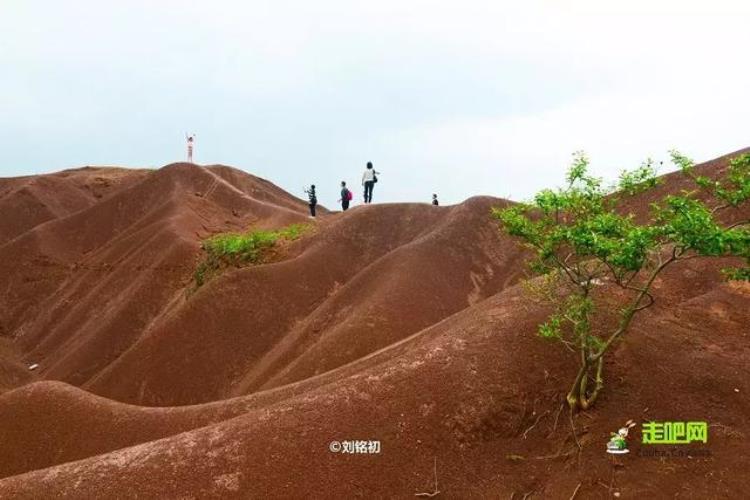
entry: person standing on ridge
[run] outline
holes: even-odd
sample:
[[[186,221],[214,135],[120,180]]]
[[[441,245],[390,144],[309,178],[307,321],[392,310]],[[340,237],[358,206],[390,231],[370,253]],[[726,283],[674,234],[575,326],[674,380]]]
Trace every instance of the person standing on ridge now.
[[[368,162],[362,178],[362,184],[364,187],[364,202],[368,204],[372,202],[372,195],[374,184],[378,182],[378,177],[377,179],[378,172],[375,171],[371,162]]]
[[[316,190],[314,183],[309,189],[305,189],[304,192],[308,195],[310,212],[310,218],[316,218],[316,212],[317,198],[315,188]]]
[[[193,163],[193,151],[195,134],[187,134],[186,132],[187,150],[187,162],[189,163]]]
[[[346,211],[349,207],[349,204],[353,197],[352,193],[346,186],[346,182],[342,180],[341,185],[341,196],[340,200],[342,208],[342,211]]]
[[[433,194],[432,197],[432,205],[437,206],[439,206],[438,197],[437,199],[437,194]]]

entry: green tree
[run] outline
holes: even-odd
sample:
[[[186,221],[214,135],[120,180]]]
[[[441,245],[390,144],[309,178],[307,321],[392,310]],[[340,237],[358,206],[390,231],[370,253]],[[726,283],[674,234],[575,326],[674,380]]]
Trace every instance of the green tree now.
[[[670,265],[690,258],[733,256],[743,258],[746,263],[743,267],[723,270],[729,279],[750,280],[750,221],[736,216],[732,219],[726,211],[740,207],[750,199],[750,154],[731,159],[728,169],[713,178],[697,175],[692,161],[677,152],[671,151],[672,162],[693,181],[696,189],[666,196],[651,204],[651,214],[642,221],[622,209],[622,202],[628,198],[654,189],[661,181],[651,160],[634,170],[623,172],[617,185],[605,188],[601,180],[590,175],[588,158],[582,153],[576,153],[563,188],[538,192],[532,202],[492,211],[509,234],[520,238],[533,253],[530,265],[532,272],[540,277],[526,282],[528,288],[550,300],[555,310],[538,329],[542,337],[559,341],[580,360],[579,370],[567,395],[567,401],[572,411],[589,409],[604,386],[603,368],[605,357],[612,345],[627,333],[634,317],[654,303],[653,286],[657,277]],[[619,316],[614,326],[598,313],[598,308],[606,308]],[[597,286],[617,287],[610,293],[597,293]]]

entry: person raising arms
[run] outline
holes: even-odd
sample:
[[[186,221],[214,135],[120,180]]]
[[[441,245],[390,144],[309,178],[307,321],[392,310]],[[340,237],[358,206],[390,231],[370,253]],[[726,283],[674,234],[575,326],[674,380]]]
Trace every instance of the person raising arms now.
[[[185,137],[186,135],[187,147],[187,162],[189,163],[193,163],[193,153],[195,134],[187,134],[186,132]]]

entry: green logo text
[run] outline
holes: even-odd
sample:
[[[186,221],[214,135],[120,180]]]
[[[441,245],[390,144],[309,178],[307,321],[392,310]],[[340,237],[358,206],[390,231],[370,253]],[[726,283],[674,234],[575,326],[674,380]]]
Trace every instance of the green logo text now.
[[[706,422],[648,422],[643,424],[642,429],[643,444],[688,444],[694,442],[698,442],[707,443],[708,431],[708,426]]]

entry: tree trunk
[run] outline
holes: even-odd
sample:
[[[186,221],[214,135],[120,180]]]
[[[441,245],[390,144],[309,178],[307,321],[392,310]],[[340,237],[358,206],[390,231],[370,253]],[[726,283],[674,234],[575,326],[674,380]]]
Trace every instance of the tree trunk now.
[[[566,397],[567,403],[572,411],[586,410],[592,406],[597,398],[600,391],[604,386],[602,373],[603,369],[603,358],[600,357],[597,362],[595,381],[595,386],[590,395],[587,394],[589,371],[591,367],[586,357],[582,362],[575,380],[569,392]]]

